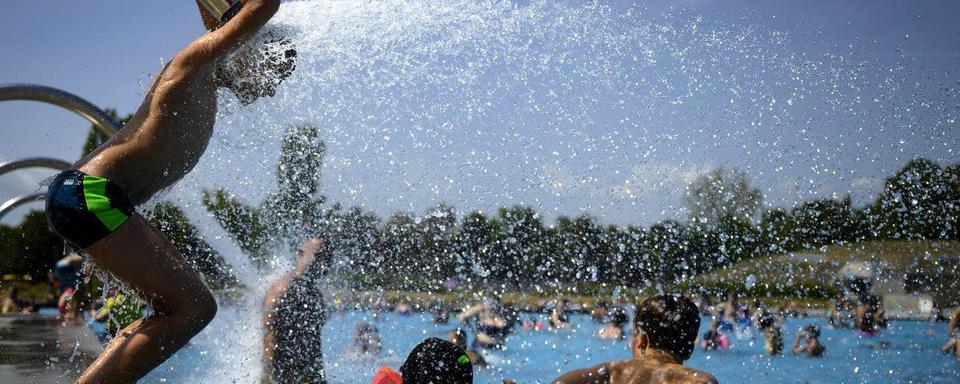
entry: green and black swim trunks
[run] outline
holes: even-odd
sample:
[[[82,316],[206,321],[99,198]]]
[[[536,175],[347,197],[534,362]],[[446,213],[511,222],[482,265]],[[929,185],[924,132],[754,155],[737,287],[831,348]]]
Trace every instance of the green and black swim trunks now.
[[[46,217],[51,230],[76,248],[85,249],[114,231],[134,213],[134,207],[121,187],[107,179],[86,174],[77,170],[68,170],[57,175],[49,187],[46,200]]]

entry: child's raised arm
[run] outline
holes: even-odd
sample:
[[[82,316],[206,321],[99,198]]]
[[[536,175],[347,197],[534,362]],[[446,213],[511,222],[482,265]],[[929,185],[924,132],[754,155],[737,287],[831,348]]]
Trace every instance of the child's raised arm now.
[[[188,67],[208,64],[231,52],[235,48],[247,40],[266,24],[279,8],[280,0],[244,0],[242,9],[231,19],[222,26],[201,36],[176,55],[172,62],[178,66]],[[216,19],[201,6],[201,15],[208,30],[217,24]]]

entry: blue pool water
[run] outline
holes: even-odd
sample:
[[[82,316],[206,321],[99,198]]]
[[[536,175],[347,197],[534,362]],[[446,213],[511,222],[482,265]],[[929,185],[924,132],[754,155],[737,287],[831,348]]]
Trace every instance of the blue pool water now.
[[[792,319],[787,319],[783,330],[786,348],[791,346],[797,329],[810,322],[821,325],[822,339],[828,348],[824,358],[814,359],[788,355],[772,358],[764,356],[762,336],[740,338],[732,337],[733,345],[729,350],[714,352],[696,351],[688,364],[711,373],[724,383],[867,383],[960,383],[960,361],[938,351],[946,339],[946,324],[909,321],[893,321],[886,332],[874,337],[858,337],[848,330],[832,330],[820,319]],[[476,383],[498,383],[504,378],[511,378],[520,383],[548,382],[562,372],[575,368],[590,366],[604,361],[629,357],[628,342],[605,342],[592,337],[598,327],[585,316],[573,316],[576,329],[557,331],[518,331],[508,339],[508,350],[495,352],[489,357],[497,363],[491,368],[478,371]],[[445,338],[447,332],[457,326],[452,322],[447,325],[433,325],[427,315],[402,316],[389,314],[376,324],[381,332],[386,350],[392,351],[393,355],[374,361],[357,361],[346,356],[345,351],[352,341],[352,331],[355,325],[367,317],[365,313],[350,313],[331,317],[326,330],[326,359],[331,381],[337,383],[368,383],[376,368],[382,364],[397,368],[411,349],[422,339],[432,336]],[[701,326],[701,335],[709,322],[705,319]]]
[[[823,320],[788,318],[783,329],[785,347],[789,349],[799,328],[809,323],[819,324],[827,350],[824,358],[806,358],[789,355],[771,358],[764,355],[762,337],[731,337],[733,345],[729,350],[714,352],[695,351],[688,364],[711,373],[725,383],[960,383],[960,361],[938,351],[946,340],[946,324],[911,321],[892,321],[888,330],[875,337],[857,337],[851,330],[829,330]],[[605,361],[630,357],[626,341],[600,341],[593,336],[598,327],[585,316],[576,315],[571,317],[576,327],[569,330],[518,331],[509,337],[507,350],[486,354],[493,367],[477,371],[475,383],[500,383],[503,378],[510,378],[519,383],[546,383],[567,370],[590,366]],[[260,332],[247,325],[256,322],[257,314],[251,311],[236,312],[249,321],[240,321],[227,310],[222,320],[217,320],[187,347],[142,382],[157,382],[256,383],[260,372],[260,357],[256,350],[261,345]],[[371,321],[370,313],[351,312],[343,314],[331,314],[324,329],[326,369],[331,383],[369,383],[376,369],[383,364],[398,369],[410,350],[420,341],[428,337],[446,337],[446,333],[457,326],[454,321],[444,326],[433,324],[429,314],[400,315],[386,314],[373,323],[380,331],[384,345],[384,355],[376,359],[358,359],[347,352],[353,341],[353,330],[360,321]],[[705,331],[709,320],[703,319],[700,334]]]

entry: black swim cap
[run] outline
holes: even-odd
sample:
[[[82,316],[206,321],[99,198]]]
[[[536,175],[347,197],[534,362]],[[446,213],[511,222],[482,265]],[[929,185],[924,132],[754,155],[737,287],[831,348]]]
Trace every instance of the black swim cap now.
[[[413,349],[400,369],[404,384],[468,384],[473,382],[473,369],[469,358],[463,349],[448,341],[435,338],[429,338],[420,343]]]

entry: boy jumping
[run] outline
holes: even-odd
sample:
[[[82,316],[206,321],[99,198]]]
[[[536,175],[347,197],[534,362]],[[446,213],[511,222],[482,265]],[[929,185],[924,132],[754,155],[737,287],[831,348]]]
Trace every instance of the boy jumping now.
[[[78,383],[119,383],[134,382],[162,363],[198,333],[214,318],[217,308],[214,297],[171,243],[134,209],[159,191],[172,185],[193,169],[203,153],[212,134],[216,112],[216,89],[227,86],[245,103],[274,93],[274,89],[293,69],[293,50],[286,52],[286,57],[271,63],[256,63],[249,57],[227,64],[223,59],[262,28],[279,8],[280,0],[244,0],[242,9],[222,25],[201,5],[201,13],[208,32],[185,47],[158,73],[135,115],[114,137],[55,178],[49,188],[46,204],[47,219],[52,229],[74,247],[85,250],[97,264],[139,291],[154,309],[155,315],[136,321],[121,331],[79,378]],[[234,75],[224,68],[237,68]],[[274,76],[261,76],[265,69]]]

